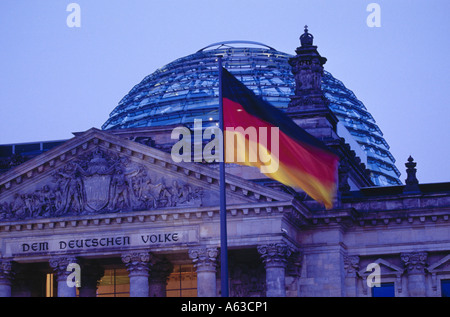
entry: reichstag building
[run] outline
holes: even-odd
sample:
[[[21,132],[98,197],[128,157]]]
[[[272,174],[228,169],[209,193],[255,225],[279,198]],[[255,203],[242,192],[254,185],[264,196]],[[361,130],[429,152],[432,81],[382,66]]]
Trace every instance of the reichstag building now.
[[[113,109],[103,126],[76,133],[68,140],[0,145],[0,297],[153,297],[220,296],[219,168],[217,163],[199,162],[174,162],[170,154],[172,146],[178,141],[170,136],[174,128],[181,126],[195,132],[194,120],[202,119],[202,128],[217,125],[219,99],[218,56],[223,56],[223,66],[257,95],[284,111],[300,126],[339,154],[338,189],[333,208],[328,210],[302,192],[294,190],[266,177],[253,167],[227,164],[226,184],[229,270],[229,295],[235,297],[287,296],[292,297],[337,296],[342,297],[412,296],[431,297],[450,296],[450,183],[421,184],[416,177],[416,163],[412,157],[402,159],[406,177],[402,179],[388,144],[370,112],[344,84],[324,69],[327,59],[320,54],[311,34],[305,29],[298,47],[288,54],[257,42],[227,41],[209,45],[188,56],[179,58],[144,78]],[[79,284],[68,283],[70,274],[80,268]]]

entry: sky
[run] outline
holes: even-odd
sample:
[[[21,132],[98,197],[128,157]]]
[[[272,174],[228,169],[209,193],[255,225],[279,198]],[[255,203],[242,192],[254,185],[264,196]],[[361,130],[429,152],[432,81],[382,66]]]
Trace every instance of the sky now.
[[[225,1],[201,0],[0,0],[0,144],[6,144],[67,139],[73,137],[72,132],[84,131],[92,127],[100,128],[120,100],[147,75],[176,59],[193,53],[211,43],[230,40],[245,40],[261,42],[283,52],[294,54],[305,24],[307,24],[321,55],[329,59],[324,67],[356,94],[375,119],[390,147],[404,183],[406,176],[404,164],[411,155],[417,163],[417,177],[420,183],[449,182],[450,178],[450,101],[447,97],[450,86],[449,74],[450,28],[450,0],[391,0],[387,1],[343,0],[229,0]],[[380,27],[368,27],[367,17],[375,12],[366,10],[371,3],[377,3],[379,10]],[[66,9],[73,2],[79,6],[80,27],[69,27],[67,19],[74,11]]]

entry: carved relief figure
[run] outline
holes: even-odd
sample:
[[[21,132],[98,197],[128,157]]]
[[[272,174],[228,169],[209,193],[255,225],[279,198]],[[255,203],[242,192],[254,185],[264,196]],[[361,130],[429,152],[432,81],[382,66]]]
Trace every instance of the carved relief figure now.
[[[130,163],[128,159],[114,155],[110,155],[96,148],[90,155],[86,156],[75,162],[70,162],[53,173],[53,182],[45,184],[40,188],[28,193],[16,193],[11,201],[0,202],[0,221],[17,220],[28,218],[58,217],[69,215],[78,215],[94,213],[125,212],[136,210],[148,210],[160,208],[183,206],[202,206],[202,189],[191,186],[178,180],[173,180],[171,186],[165,186],[166,178],[158,179],[155,175],[151,175],[144,166],[134,163]]]
[[[321,83],[323,72],[323,68],[320,64],[320,63],[317,59],[313,59],[312,62],[311,71],[312,69],[312,79],[313,89],[318,90],[322,89],[321,88],[322,83]]]
[[[129,210],[130,206],[130,196],[128,184],[122,170],[118,169],[115,173],[112,178],[111,184],[112,194],[112,210]]]
[[[25,218],[26,216],[26,211],[25,202],[22,195],[16,193],[14,196],[14,200],[11,204],[11,210],[12,214],[16,216],[19,219]]]
[[[143,181],[141,185],[135,193],[137,199],[141,204],[142,207],[148,209],[154,209],[158,207],[158,202],[160,198],[161,193],[163,189],[163,184],[152,184],[151,178],[147,178],[147,179]]]
[[[80,181],[79,176],[78,170],[79,166],[73,163],[68,163],[64,168],[56,172],[53,176],[57,178],[57,182],[61,185],[62,189],[62,209],[57,211],[58,214],[62,214],[66,213],[71,210],[73,210],[77,213],[79,213],[83,210],[85,198],[84,195],[83,183]]]

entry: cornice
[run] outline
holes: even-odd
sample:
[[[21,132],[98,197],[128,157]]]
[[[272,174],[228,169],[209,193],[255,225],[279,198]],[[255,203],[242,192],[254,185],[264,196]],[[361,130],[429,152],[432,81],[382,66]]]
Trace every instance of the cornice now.
[[[379,211],[360,211],[354,208],[348,208],[334,209],[330,211],[318,212],[313,212],[310,217],[307,217],[307,222],[310,227],[334,225],[339,224],[347,227],[352,226],[367,227],[408,225],[419,224],[435,224],[439,223],[450,224],[450,207],[444,207],[437,210],[425,210],[421,209],[415,210],[401,210]]]
[[[220,209],[217,205],[212,207],[172,208],[165,209],[131,212],[86,215],[74,217],[61,217],[55,218],[33,219],[0,223],[0,234],[6,232],[35,231],[39,231],[51,229],[62,229],[60,230],[75,228],[94,228],[99,227],[106,228],[113,225],[142,224],[147,223],[159,224],[163,225],[180,220],[195,221],[210,221],[219,218]],[[239,204],[227,206],[227,214],[230,221],[234,218],[252,216],[261,216],[263,217],[290,214],[293,212],[291,202],[287,201],[284,202],[271,202],[263,203]]]

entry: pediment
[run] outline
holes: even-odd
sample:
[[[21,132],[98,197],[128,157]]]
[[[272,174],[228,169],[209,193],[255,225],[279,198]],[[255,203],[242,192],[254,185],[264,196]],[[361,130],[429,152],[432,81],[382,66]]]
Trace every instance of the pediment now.
[[[450,254],[446,256],[439,261],[429,266],[427,269],[430,273],[443,272],[449,272],[450,270]]]
[[[383,276],[387,276],[392,275],[399,276],[403,274],[404,271],[405,270],[383,259],[380,258],[372,262],[378,264],[380,268],[380,274]],[[370,274],[370,272],[366,271],[366,267],[358,272],[359,276],[366,276]]]
[[[14,221],[35,218],[45,218],[92,214],[111,213],[176,208],[217,206],[219,201],[219,174],[217,170],[195,163],[175,163],[168,153],[113,135],[107,132],[92,128],[57,147],[11,170],[0,176],[0,221]],[[226,174],[227,206],[247,204],[264,203],[274,201],[291,201],[290,195],[255,184],[235,176]]]

